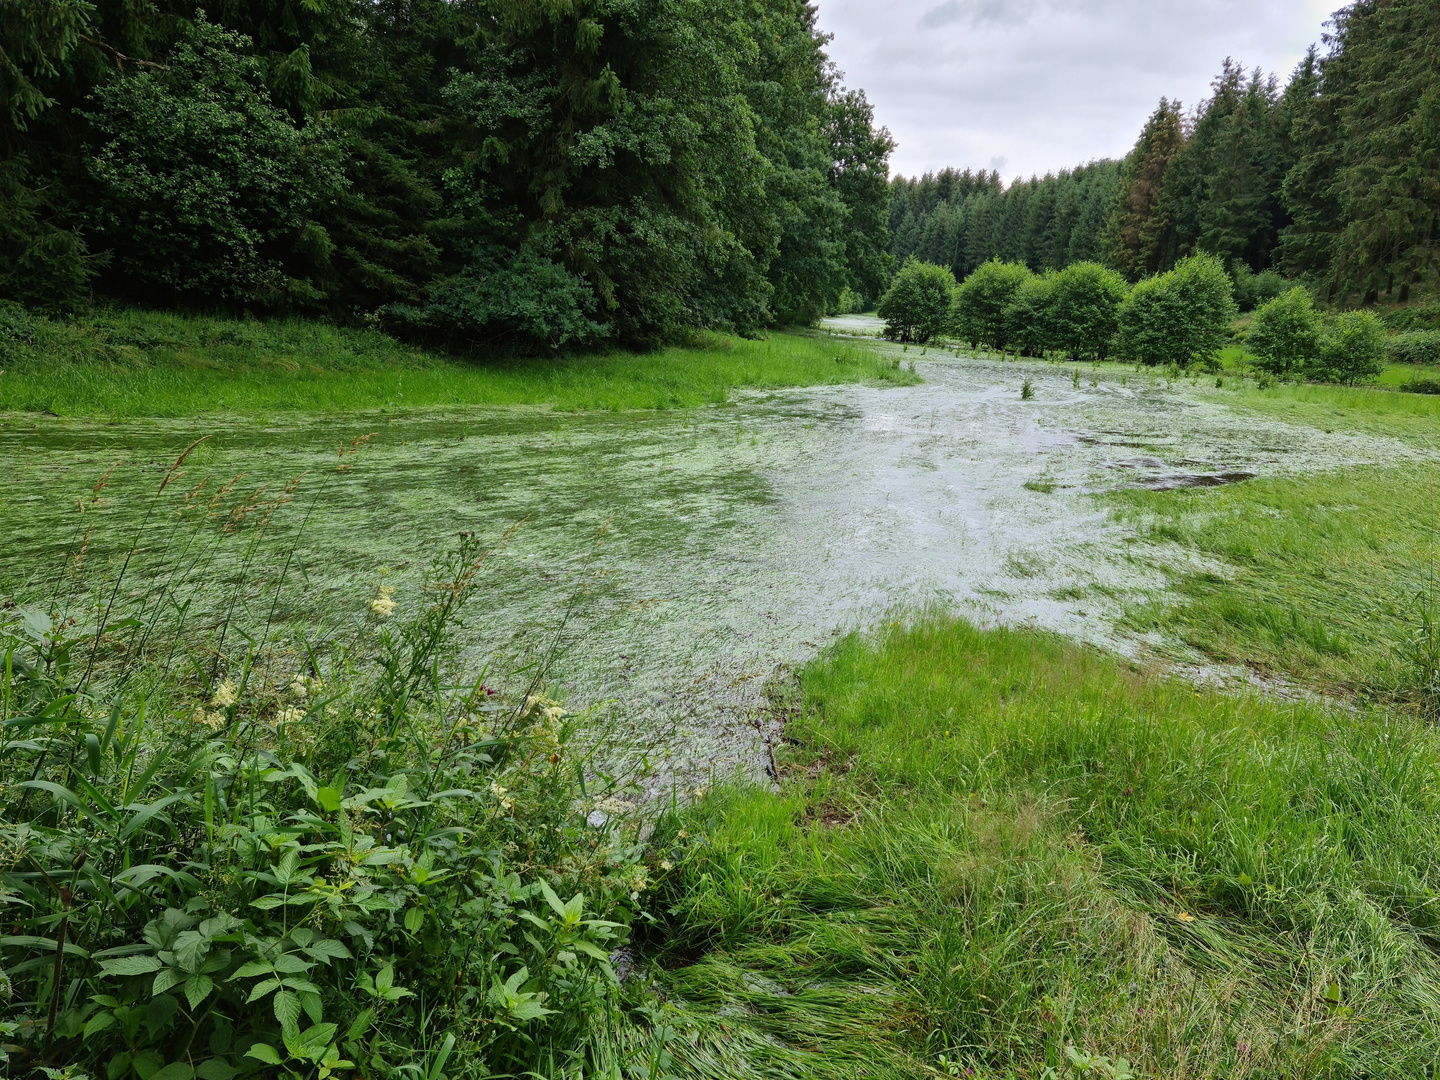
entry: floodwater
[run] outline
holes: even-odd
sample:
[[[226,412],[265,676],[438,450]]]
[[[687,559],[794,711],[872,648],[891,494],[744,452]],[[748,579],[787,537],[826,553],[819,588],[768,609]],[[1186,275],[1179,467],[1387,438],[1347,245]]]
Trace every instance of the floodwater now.
[[[34,596],[93,521],[88,560],[116,559],[129,543],[146,501],[178,452],[202,434],[213,435],[187,462],[183,485],[246,473],[236,490],[309,472],[287,513],[292,524],[308,516],[297,550],[309,602],[328,612],[360,611],[387,570],[402,610],[416,602],[417,571],[463,529],[497,539],[516,523],[520,528],[491,561],[465,627],[465,648],[499,683],[525,663],[550,654],[550,681],[606,732],[615,760],[645,758],[653,789],[699,786],[713,773],[762,765],[764,684],[850,628],[871,625],[890,612],[935,602],[985,622],[1030,623],[1132,653],[1145,647],[1115,630],[1123,603],[1162,591],[1187,556],[1141,541],[1094,496],[1122,486],[1206,486],[1415,455],[1398,441],[1279,423],[1228,409],[1219,395],[1114,372],[1074,386],[1070,368],[940,356],[875,345],[916,368],[926,382],[916,387],[844,386],[735,394],[732,404],[691,411],[565,414],[537,408],[465,409],[399,415],[98,423],[13,416],[0,424],[0,595]],[[75,505],[117,460],[100,507],[82,516]],[[336,473],[337,446],[371,432],[373,437]],[[1035,397],[1022,401],[1019,384],[1028,374]]]

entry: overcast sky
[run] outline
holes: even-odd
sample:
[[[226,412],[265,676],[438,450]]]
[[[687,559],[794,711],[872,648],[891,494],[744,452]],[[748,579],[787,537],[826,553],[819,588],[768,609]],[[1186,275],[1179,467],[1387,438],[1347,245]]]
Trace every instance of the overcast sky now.
[[[864,88],[874,106],[878,123],[888,126],[899,145],[891,161],[892,172],[913,175],[947,166],[998,169],[1006,180],[1127,153],[1161,95],[1180,99],[1188,107],[1207,94],[1210,83],[1226,57],[1287,77],[1310,43],[1318,41],[1336,0],[818,0],[820,26],[835,36],[828,50],[852,87]]]

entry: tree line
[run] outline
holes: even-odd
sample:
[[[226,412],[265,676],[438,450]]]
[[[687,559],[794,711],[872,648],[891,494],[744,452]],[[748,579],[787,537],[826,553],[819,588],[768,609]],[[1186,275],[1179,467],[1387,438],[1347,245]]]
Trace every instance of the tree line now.
[[[1236,299],[1247,309],[1279,296],[1286,277],[1303,281],[1328,302],[1407,300],[1413,287],[1432,281],[1440,251],[1440,0],[1359,0],[1336,12],[1321,51],[1313,46],[1286,84],[1227,60],[1207,99],[1190,111],[1163,98],[1124,161],[1098,161],[1067,172],[1004,185],[997,174],[947,171],[891,181],[890,253],[902,261],[911,256],[946,267],[961,280],[995,257],[1040,272],[1087,261],[1101,262],[1133,281],[1171,270],[1197,252],[1219,257],[1234,281]]]
[[[597,343],[648,344],[685,325],[751,331],[776,322],[810,322],[844,291],[877,297],[890,271],[886,227],[888,132],[876,126],[864,93],[845,88],[805,0],[748,0],[723,6],[703,0],[219,0],[204,11],[183,0],[26,0],[0,17],[0,298],[60,310],[92,301],[312,312],[490,348],[528,350]]]

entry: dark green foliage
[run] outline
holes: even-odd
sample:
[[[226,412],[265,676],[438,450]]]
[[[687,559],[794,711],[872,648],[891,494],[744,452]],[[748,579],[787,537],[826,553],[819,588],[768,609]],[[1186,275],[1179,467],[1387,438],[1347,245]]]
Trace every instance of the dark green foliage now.
[[[1343,312],[1335,317],[1322,336],[1317,359],[1307,370],[1307,375],[1316,380],[1356,385],[1372,378],[1383,370],[1386,340],[1383,324],[1375,314],[1367,310]]]
[[[1043,274],[1031,275],[1022,282],[1005,311],[1007,327],[1006,338],[1022,356],[1042,358],[1048,349],[1056,347],[1057,335],[1052,324],[1053,305],[1052,296],[1058,274],[1054,271],[1047,271]]]
[[[91,258],[78,234],[56,224],[44,193],[29,186],[23,160],[0,162],[0,298],[9,298],[41,310],[60,311],[78,308],[87,297],[89,284],[98,260]]]
[[[1329,54],[1322,60],[1304,111],[1297,165],[1285,182],[1285,196],[1296,223],[1282,244],[1286,270],[1311,277],[1336,299],[1347,295],[1399,291],[1403,301],[1414,284],[1433,279],[1440,248],[1436,222],[1440,207],[1440,3],[1432,0],[1359,0],[1336,13]]]
[[[1242,313],[1254,310],[1265,303],[1278,297],[1286,288],[1287,282],[1283,276],[1272,270],[1265,270],[1257,274],[1245,262],[1235,262],[1232,267],[1233,275],[1234,295],[1238,308]]]
[[[1385,344],[1385,357],[1388,362],[1413,364],[1440,365],[1440,331],[1411,331],[1390,337]]]
[[[1433,330],[1440,331],[1440,303],[1416,304],[1393,308],[1383,313],[1381,318],[1386,327],[1393,332],[1403,332],[1421,330]]]
[[[873,302],[885,288],[890,268],[884,216],[889,135],[876,127],[864,93],[845,89],[825,55],[813,9],[796,0],[757,0],[730,10],[699,0],[587,0],[541,5],[504,0],[457,5],[435,0],[353,7],[339,3],[222,4],[196,23],[193,10],[38,0],[22,5],[34,25],[0,27],[0,45],[20,66],[0,71],[8,107],[5,153],[28,163],[0,184],[8,234],[0,239],[0,287],[29,303],[40,289],[14,286],[19,257],[55,263],[23,279],[74,282],[86,251],[115,256],[100,292],[155,302],[248,304],[362,317],[447,341],[529,352],[599,341],[648,345],[692,325],[750,332],[771,323],[813,321],[848,288]],[[78,297],[69,285],[46,293]]]
[[[1186,129],[1180,103],[1162,98],[1156,111],[1148,120],[1135,147],[1122,163],[1116,201],[1107,224],[1104,238],[1107,257],[1111,264],[1132,281],[1161,270],[1166,253],[1173,249],[1173,237],[1159,205],[1168,172],[1185,145]]]
[[[100,139],[87,160],[99,194],[91,216],[98,240],[115,252],[116,290],[128,292],[148,286],[161,297],[246,300],[290,296],[305,300],[319,295],[301,276],[327,262],[333,245],[322,228],[309,219],[310,211],[333,198],[342,184],[339,169],[313,137],[296,129],[283,113],[271,105],[258,63],[244,54],[249,41],[201,19],[172,52],[165,71],[146,71],[102,88],[95,94],[97,109],[88,115]]]
[[[1236,314],[1230,279],[1217,258],[1206,254],[1183,259],[1174,269],[1136,283],[1120,309],[1116,351],[1126,358],[1152,365],[1173,364],[1183,368],[1193,361],[1206,362],[1213,359],[1227,339],[1230,323]]]
[[[993,258],[1024,263],[1034,270],[1060,269],[1073,262],[1098,259],[1103,255],[1101,238],[1119,177],[1116,162],[1102,161],[1004,187],[997,173],[946,170],[915,179],[897,178],[891,185],[890,228],[893,235],[891,250],[899,259],[911,255],[949,267],[961,279]]]
[[[1320,342],[1320,317],[1314,309],[1310,292],[1296,286],[1260,307],[1251,323],[1246,341],[1249,351],[1256,355],[1262,369],[1281,378],[1297,373],[1311,363],[1318,354]]]
[[[1047,323],[1052,344],[1074,358],[1104,360],[1118,326],[1118,312],[1128,292],[1124,279],[1116,272],[1093,262],[1074,263],[1055,274],[1047,285],[1048,312]]]
[[[1023,285],[1034,276],[1022,263],[1006,263],[993,259],[983,264],[962,282],[955,294],[952,322],[956,333],[965,340],[996,350],[1004,350],[1011,341],[1012,325],[1010,307]]]
[[[954,276],[947,268],[919,261],[912,257],[905,262],[878,307],[878,314],[886,321],[885,336],[893,340],[923,343],[944,332],[949,324],[956,288]]]

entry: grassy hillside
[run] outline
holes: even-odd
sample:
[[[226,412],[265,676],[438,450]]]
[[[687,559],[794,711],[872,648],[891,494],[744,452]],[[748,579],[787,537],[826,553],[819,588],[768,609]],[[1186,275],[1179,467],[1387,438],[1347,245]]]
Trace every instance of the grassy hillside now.
[[[641,354],[618,352],[521,360],[471,360],[406,346],[383,334],[303,320],[252,321],[127,310],[101,313],[71,322],[22,315],[13,307],[0,312],[0,411],[109,416],[181,416],[215,412],[269,413],[475,405],[547,404],[566,410],[688,407],[723,401],[736,386],[775,387],[880,380],[917,383],[916,376],[855,347],[801,334],[776,333],[762,340],[703,334],[690,345]]]

